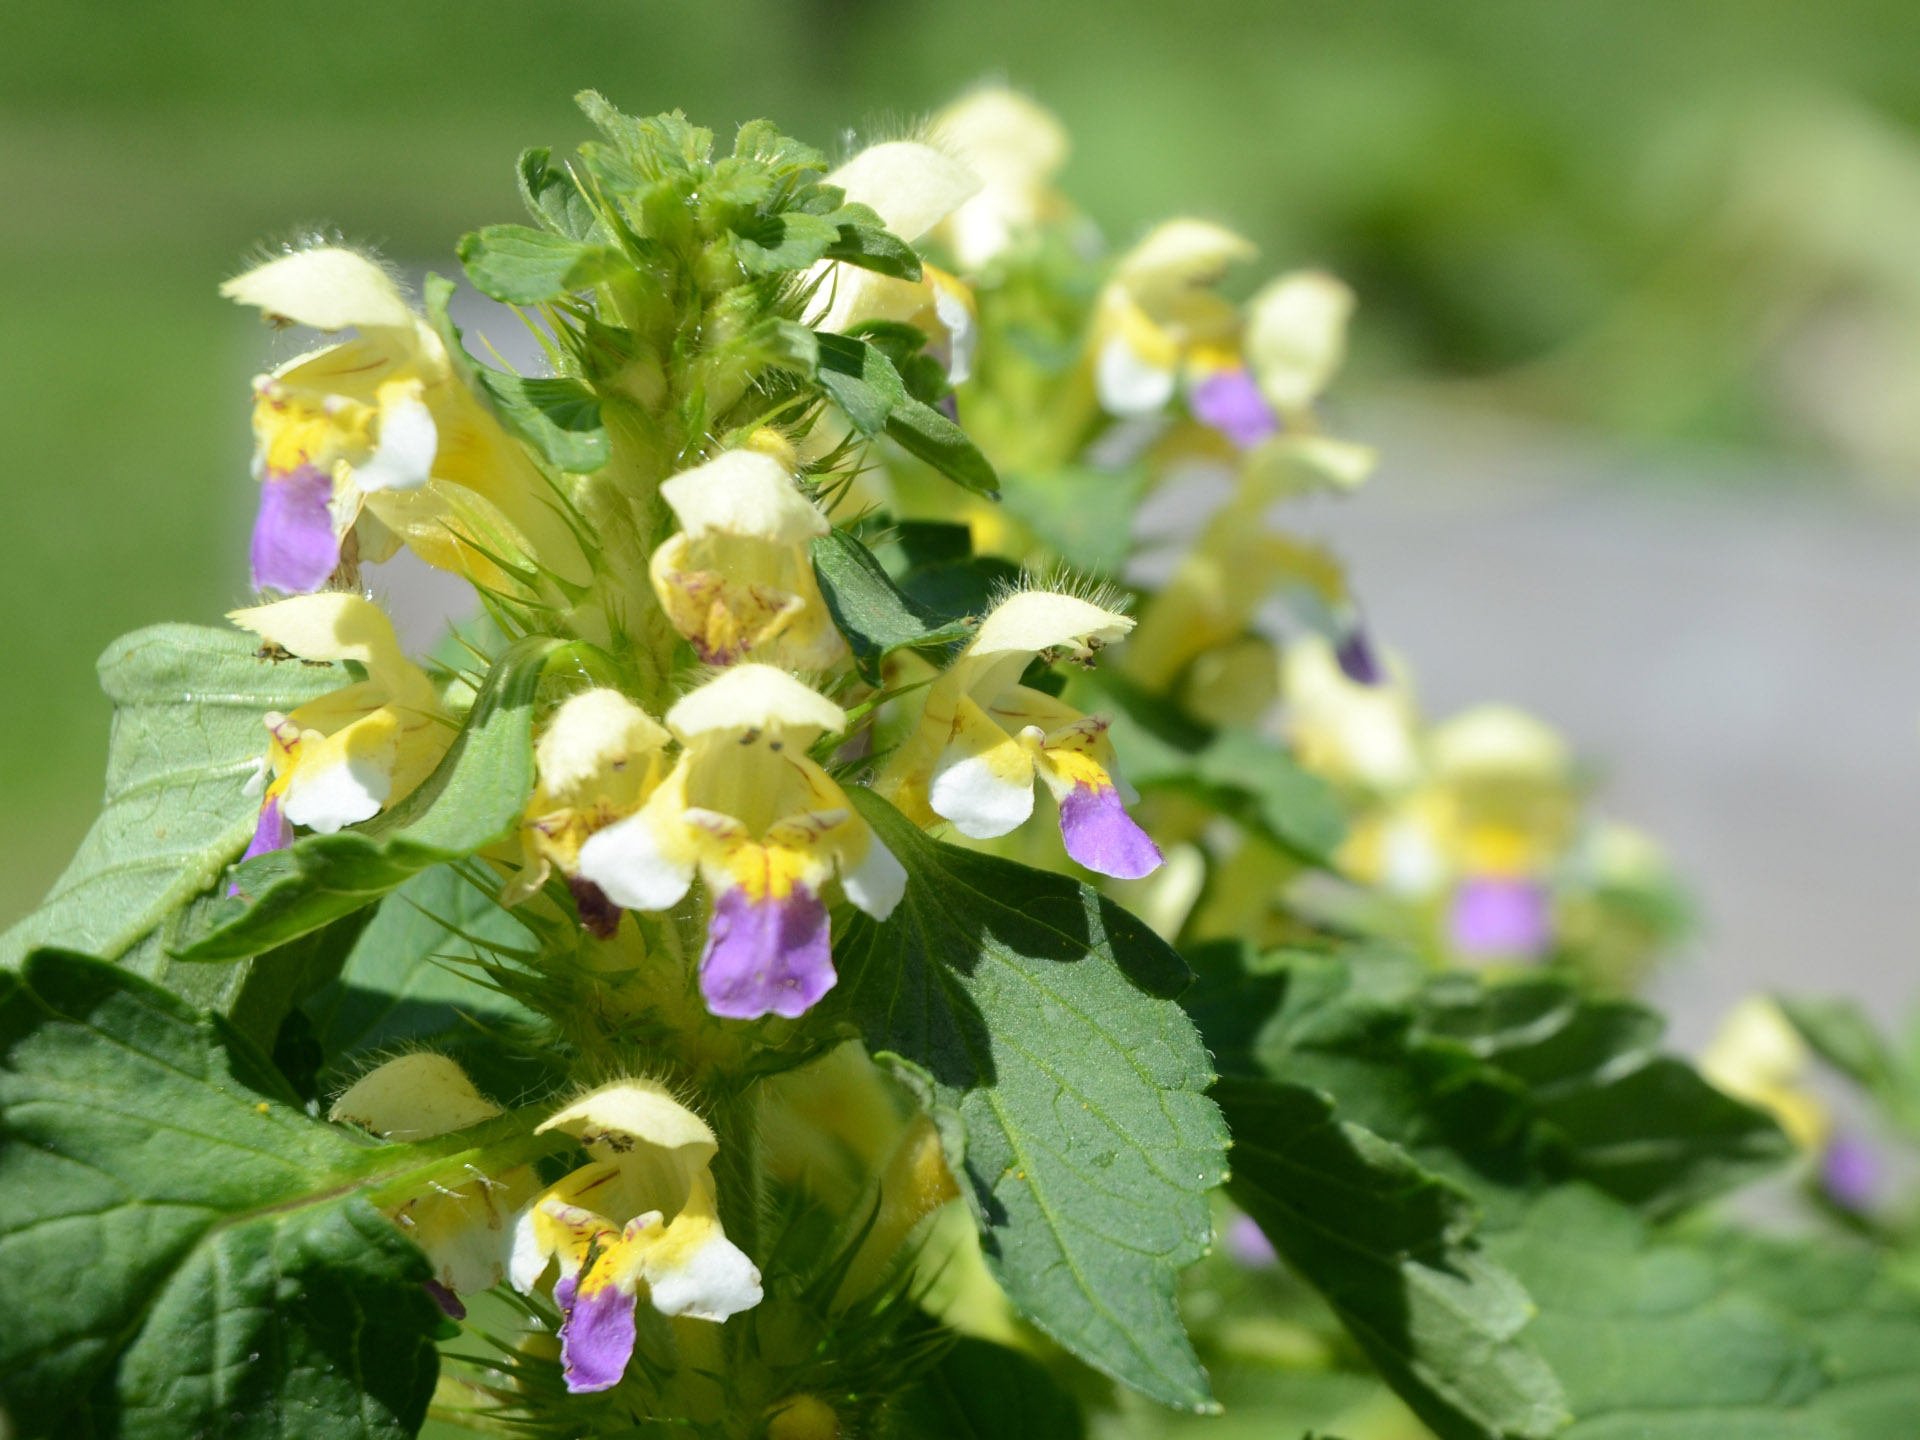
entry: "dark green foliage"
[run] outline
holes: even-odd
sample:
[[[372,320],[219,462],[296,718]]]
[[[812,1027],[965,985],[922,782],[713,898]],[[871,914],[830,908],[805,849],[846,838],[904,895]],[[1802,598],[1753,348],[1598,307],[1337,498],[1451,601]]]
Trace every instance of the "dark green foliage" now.
[[[361,1196],[361,1183],[403,1168],[410,1147],[370,1148],[302,1113],[281,1078],[219,1019],[202,1016],[156,987],[96,960],[42,951],[0,998],[0,1178],[10,1198],[0,1221],[0,1293],[7,1295],[7,1323],[0,1327],[0,1388],[24,1440],[96,1429],[132,1440],[183,1440],[212,1433],[241,1437],[308,1436],[397,1440],[418,1428],[435,1378],[438,1311],[420,1285],[431,1272],[416,1250]]]
[[[1206,1407],[1208,1388],[1173,1307],[1174,1274],[1205,1251],[1210,1231],[1205,1193],[1223,1179],[1224,1128],[1203,1092],[1213,1075],[1193,1028],[1173,999],[1190,979],[1177,955],[1133,917],[1074,880],[934,843],[870,791],[849,793],[912,877],[900,908],[883,924],[852,914],[835,954],[844,974],[830,1006],[857,1026],[871,1051],[900,1056],[939,1108],[956,1113],[966,1132],[963,1184],[980,1224],[989,1263],[1023,1313],[1081,1358],[1166,1404]]]

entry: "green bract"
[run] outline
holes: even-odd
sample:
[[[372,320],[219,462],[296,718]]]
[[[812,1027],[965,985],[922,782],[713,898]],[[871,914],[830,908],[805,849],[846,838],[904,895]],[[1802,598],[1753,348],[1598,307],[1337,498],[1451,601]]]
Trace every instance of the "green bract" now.
[[[1109,258],[1054,183],[1066,136],[1032,101],[988,90],[841,164],[755,120],[725,148],[677,112],[638,119],[583,93],[597,137],[567,159],[529,148],[516,173],[529,223],[486,225],[457,246],[470,285],[519,312],[540,351],[527,374],[450,323],[451,281],[431,276],[417,310],[382,265],[339,244],[278,253],[227,284],[228,297],[321,336],[255,385],[257,590],[231,630],[161,625],[116,642],[99,667],[114,713],[103,813],[46,903],[0,939],[0,1434],[42,1437],[525,1435],[775,1440],[1437,1434],[1447,1440],[1906,1440],[1920,1396],[1920,1307],[1891,1222],[1828,1184],[1810,1239],[1755,1239],[1714,1203],[1838,1142],[1800,1072],[1815,1053],[1911,1127],[1920,1066],[1844,1003],[1756,1004],[1702,1073],[1659,1049],[1660,1019],[1626,996],[1682,931],[1686,906],[1653,842],[1594,814],[1585,769],[1545,723],[1500,706],[1428,723],[1330,551],[1275,525],[1276,505],[1363,482],[1374,456],[1322,424],[1354,296],[1323,271],[1282,273],[1236,305],[1215,287],[1252,249],[1216,223],[1175,219]],[[401,549],[471,584],[474,606],[426,666],[409,659],[358,568]]]

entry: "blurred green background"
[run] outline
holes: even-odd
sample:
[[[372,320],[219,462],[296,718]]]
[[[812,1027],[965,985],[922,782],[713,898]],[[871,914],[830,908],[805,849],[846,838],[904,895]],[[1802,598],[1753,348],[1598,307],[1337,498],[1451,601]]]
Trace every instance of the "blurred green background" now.
[[[1067,184],[1118,244],[1167,211],[1192,210],[1237,225],[1262,243],[1269,265],[1324,262],[1352,279],[1363,297],[1352,397],[1420,393],[1638,440],[1769,448],[1895,476],[1920,455],[1920,64],[1920,7],[1894,0],[1339,0],[1018,0],[749,0],[335,1],[301,5],[242,0],[16,0],[0,19],[0,162],[11,179],[0,217],[0,452],[5,468],[1,592],[12,645],[0,715],[0,920],[30,905],[63,865],[98,799],[107,717],[91,664],[111,636],[163,617],[209,622],[244,597],[248,377],[263,353],[257,325],[213,294],[255,245],[319,226],[452,273],[451,245],[465,228],[515,215],[510,163],[522,145],[583,139],[569,96],[591,84],[631,111],[678,107],[720,131],[759,113],[832,150],[900,129],[980,78],[1009,79],[1059,111],[1078,138]]]

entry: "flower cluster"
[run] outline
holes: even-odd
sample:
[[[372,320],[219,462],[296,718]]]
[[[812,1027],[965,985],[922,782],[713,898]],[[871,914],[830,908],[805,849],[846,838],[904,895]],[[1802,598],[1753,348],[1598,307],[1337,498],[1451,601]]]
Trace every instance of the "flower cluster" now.
[[[900,1266],[963,1192],[978,1157],[924,1088],[1002,1061],[939,984],[977,965],[953,874],[1003,874],[1069,897],[1079,981],[1114,963],[1121,927],[1167,972],[1173,951],[1105,907],[1133,904],[1167,940],[1395,934],[1450,962],[1526,961],[1619,939],[1616,911],[1588,903],[1629,882],[1632,837],[1589,824],[1567,746],[1528,716],[1488,709],[1424,730],[1398,665],[1374,646],[1337,555],[1283,527],[1288,503],[1364,482],[1373,452],[1331,433],[1323,410],[1344,360],[1353,295],[1320,270],[1285,272],[1236,304],[1220,288],[1254,246],[1216,223],[1177,218],[1110,259],[1053,184],[1068,151],[1060,124],[1023,97],[987,90],[839,165],[755,121],[726,156],[678,113],[637,120],[581,97],[603,137],[566,164],[529,150],[518,175],[533,226],[488,226],[460,246],[470,282],[529,322],[549,373],[494,370],[463,344],[436,279],[418,311],[381,263],[335,244],[281,254],[227,284],[226,295],[322,340],[254,383],[256,604],[229,616],[267,658],[337,671],[336,689],[262,721],[257,783],[231,830],[255,827],[219,922],[283,944],[368,900],[386,921],[443,880],[486,918],[431,914],[434,948],[418,956],[514,1003],[470,1028],[540,1076],[509,1111],[432,1049],[388,1058],[345,1087],[328,1113],[408,1157],[379,1205],[428,1258],[441,1307],[508,1281],[550,1332],[525,1336],[506,1400],[535,1411],[544,1355],[555,1393],[604,1393],[632,1427],[665,1417],[718,1433],[867,1433],[884,1412],[835,1345],[884,1347],[908,1306]],[[428,661],[409,659],[358,568],[401,550],[472,583],[479,612]],[[886,994],[888,1031],[949,1025],[895,1085],[848,1035]],[[1349,822],[1317,852],[1289,826],[1318,796]],[[1115,971],[1176,1039],[1191,1027],[1122,962]],[[998,1295],[976,1248],[944,1272]],[[1214,1115],[1196,1087],[1165,1113]]]

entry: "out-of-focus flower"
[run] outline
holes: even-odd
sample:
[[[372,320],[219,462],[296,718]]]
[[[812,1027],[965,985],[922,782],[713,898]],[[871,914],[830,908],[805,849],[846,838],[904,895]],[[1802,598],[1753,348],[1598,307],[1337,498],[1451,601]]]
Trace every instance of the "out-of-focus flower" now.
[[[1007,89],[987,88],[968,95],[936,116],[929,130],[930,139],[957,157],[981,182],[980,191],[961,203],[933,234],[950,247],[964,271],[976,272],[1044,225],[1067,214],[1067,205],[1052,183],[1066,161],[1071,145],[1066,131],[1053,114],[1026,97]]]
[[[289,845],[295,824],[326,834],[367,819],[406,796],[426,778],[449,746],[454,732],[425,673],[404,656],[390,621],[376,604],[353,594],[300,596],[229,614],[233,623],[307,661],[355,662],[365,668],[367,678],[316,698],[288,714],[268,713],[269,751],[260,776],[264,796],[256,832],[245,859]]]
[[[818,282],[818,300],[808,322],[818,329],[839,332],[863,321],[890,321],[913,325],[929,337],[928,349],[945,363],[951,383],[961,384],[970,374],[977,327],[972,292],[951,274],[923,262],[921,279],[912,282],[839,262],[822,262],[810,278]],[[877,212],[890,232],[909,243],[917,241],[981,189],[980,179],[962,164],[929,145],[908,141],[891,141],[870,146],[827,177],[825,183],[842,188],[849,203],[864,204]]]
[[[1245,1269],[1269,1269],[1278,1263],[1278,1253],[1257,1222],[1244,1213],[1235,1212],[1222,1235],[1224,1251],[1235,1263]]]
[[[651,562],[652,585],[666,615],[705,663],[724,665],[749,657],[793,669],[828,669],[845,658],[846,648],[820,594],[808,547],[811,540],[832,528],[817,506],[799,491],[790,472],[773,456],[750,449],[738,449],[670,478],[659,489],[683,528],[657,548]]]
[[[1028,664],[1042,652],[1085,659],[1129,632],[1130,618],[1073,595],[1024,590],[1005,599],[988,615],[965,650],[930,687],[919,724],[899,750],[877,786],[919,824],[945,819],[969,837],[986,838],[1007,834],[1032,815],[1035,777],[1044,782],[1058,802],[1062,835],[1069,855],[1089,869],[1124,879],[1138,879],[1160,866],[1161,853],[1123,808],[1135,798],[1120,778],[1103,717],[1085,715],[1052,697],[1018,683]]]
[[[835,982],[823,888],[837,874],[848,901],[876,918],[886,918],[904,893],[905,870],[852,807],[838,784],[806,753],[822,735],[845,727],[841,708],[778,669],[751,663],[734,666],[681,700],[666,716],[667,726],[685,747],[675,767],[637,812],[589,837],[579,851],[579,872],[618,905],[654,912],[678,904],[698,872],[707,885],[713,907],[700,971],[702,990],[712,1014],[734,1018],[804,1014]]]
[[[574,1394],[604,1390],[618,1383],[631,1356],[636,1334],[634,1311],[644,1283],[649,1303],[661,1314],[719,1322],[761,1302],[760,1272],[726,1236],[718,1215],[711,1164],[719,1148],[711,1128],[659,1085],[648,1080],[623,1080],[601,1087],[567,1106],[538,1127],[541,1133],[558,1129],[577,1138],[593,1159],[549,1188],[517,1219],[509,1274],[516,1289],[530,1293],[552,1262],[559,1263],[553,1295],[564,1319],[559,1334],[565,1384]]]
[[[487,1290],[504,1278],[512,1218],[533,1196],[536,1182],[531,1166],[520,1165],[454,1185],[435,1183],[389,1209],[386,1214],[428,1258],[436,1273],[429,1286],[437,1301],[456,1319],[466,1313],[457,1296]],[[425,1140],[471,1127],[500,1114],[500,1108],[480,1095],[459,1065],[445,1055],[421,1052],[399,1057],[374,1069],[341,1094],[327,1113],[331,1122],[352,1122],[396,1143]]]
[[[1385,794],[1411,786],[1420,773],[1416,711],[1406,686],[1393,678],[1378,684],[1355,683],[1341,663],[1333,646],[1319,636],[1304,636],[1287,644],[1282,663],[1287,733],[1303,766],[1335,783]]]
[[[358,337],[305,354],[254,382],[255,470],[263,491],[250,551],[254,586],[298,594],[322,589],[342,560],[344,539],[358,524],[360,558],[379,561],[403,542],[432,564],[497,586],[499,569],[476,548],[583,583],[591,577],[587,562],[537,468],[456,375],[446,348],[431,326],[412,312],[389,275],[372,261],[346,248],[320,247],[281,256],[225,283],[220,293],[276,319],[331,332],[355,327]]]
[[[1884,1178],[1884,1163],[1878,1148],[1864,1137],[1852,1134],[1838,1134],[1829,1141],[1822,1155],[1820,1177],[1823,1191],[1834,1204],[1858,1214],[1867,1214],[1877,1207]]]
[[[1699,1061],[1702,1073],[1723,1091],[1771,1113],[1794,1143],[1806,1152],[1818,1149],[1831,1129],[1829,1109],[1807,1083],[1812,1067],[1812,1055],[1804,1040],[1771,997],[1753,994],[1740,1002],[1728,1015]]]
[[[590,836],[634,812],[659,784],[663,772],[662,753],[671,740],[668,732],[622,693],[602,687],[576,694],[563,703],[550,719],[535,745],[537,783],[528,805],[521,835],[526,864],[501,893],[501,904],[515,905],[537,891],[556,867],[573,885],[583,924],[604,938],[616,928],[620,910],[579,879],[579,850]]]
[[[1119,262],[1100,299],[1094,324],[1093,351],[1096,388],[1102,405],[1110,414],[1123,417],[1156,414],[1174,397],[1184,361],[1203,346],[1230,357],[1240,320],[1235,308],[1211,289],[1232,263],[1249,259],[1256,253],[1252,243],[1220,226],[1194,219],[1177,219],[1158,226]]]

